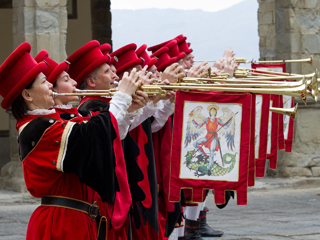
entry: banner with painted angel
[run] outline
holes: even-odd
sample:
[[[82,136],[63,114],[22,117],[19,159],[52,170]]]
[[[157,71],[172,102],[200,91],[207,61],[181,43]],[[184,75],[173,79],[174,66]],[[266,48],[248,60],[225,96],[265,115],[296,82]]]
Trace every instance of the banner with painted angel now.
[[[248,169],[250,137],[252,95],[245,93],[230,93],[193,91],[185,92],[178,91],[176,95],[176,101],[174,117],[173,138],[171,160],[171,171],[169,201],[180,201],[180,189],[192,189],[192,202],[201,202],[203,199],[203,189],[214,189],[215,202],[218,204],[224,204],[224,190],[233,190],[237,191],[237,204],[244,205],[247,203]]]

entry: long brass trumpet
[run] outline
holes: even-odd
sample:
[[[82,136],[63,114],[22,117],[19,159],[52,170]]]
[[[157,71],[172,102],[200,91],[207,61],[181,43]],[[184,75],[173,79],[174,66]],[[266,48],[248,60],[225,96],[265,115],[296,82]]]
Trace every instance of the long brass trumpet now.
[[[193,79],[189,81],[183,81],[179,83],[171,83],[170,86],[192,86],[199,85],[209,87],[240,87],[261,88],[291,88],[300,86],[306,82],[307,81],[304,77],[301,80],[293,82],[288,82],[280,81],[282,82],[274,81],[258,81],[252,80],[254,81],[246,80],[248,81],[229,80],[219,81],[216,83],[210,83],[210,81],[198,81],[197,79]],[[308,83],[308,89],[311,89],[311,80],[309,80]],[[163,84],[158,84],[155,86],[167,86],[169,85]]]
[[[279,72],[270,70],[271,71],[267,70],[255,69],[247,68],[239,67],[238,65],[237,70],[243,71],[247,71],[251,73],[256,73],[256,72],[260,73],[264,73],[272,75],[270,76],[275,75],[289,76],[292,75],[297,75],[299,74],[295,74],[283,72]]]
[[[113,96],[113,95],[115,91],[111,91],[109,92],[106,91],[102,92],[91,92],[83,93],[85,92],[81,93],[82,92],[74,93],[59,93],[53,92],[53,97],[64,96]]]
[[[272,112],[278,113],[280,114],[284,114],[290,116],[294,121],[296,118],[296,116],[298,104],[296,104],[295,107],[290,108],[286,109],[282,108],[277,108],[271,107],[268,109]]]
[[[246,58],[234,58],[235,60],[235,62],[240,63],[246,63]],[[215,62],[219,60],[217,60],[194,60],[194,62]]]
[[[307,63],[312,64],[313,60],[313,56],[309,57],[311,58],[302,59],[298,59],[282,60],[274,60],[256,61],[247,61],[246,58],[235,58],[235,62],[240,63],[257,63],[261,64],[268,63]],[[219,60],[217,60],[193,60],[196,62],[215,62]]]
[[[142,91],[146,92],[148,94],[156,94],[161,96],[165,96],[166,91],[178,90],[182,90],[186,91],[191,90],[217,91],[234,92],[241,92],[258,93],[262,93],[280,95],[285,95],[302,98],[302,101],[306,103],[307,99],[307,84],[305,83],[300,86],[292,88],[277,88],[273,89],[267,88],[242,88],[240,84],[238,88],[211,86],[209,87],[204,85],[190,86],[181,86],[165,85],[161,86],[157,85],[151,85],[141,86]]]
[[[302,59],[298,59],[284,60],[273,60],[257,61],[250,61],[246,63],[261,63],[259,64],[268,63],[307,63],[312,64],[313,60],[313,56],[309,57],[311,58]]]
[[[286,95],[300,98],[306,103],[308,91],[310,91],[312,96],[317,100],[318,96],[318,83],[316,75],[311,80],[307,82],[304,77],[299,82],[283,83],[261,84],[231,84],[227,83],[223,84],[184,84],[180,83],[167,85],[145,85],[140,87],[139,89],[150,95],[166,96],[168,91],[179,90],[185,91],[194,90],[214,91],[235,92],[263,93],[267,94]],[[100,91],[92,90],[83,90],[85,91],[80,90],[76,93],[53,93],[53,97],[60,96],[112,96],[117,89],[112,89],[110,90],[104,90]]]

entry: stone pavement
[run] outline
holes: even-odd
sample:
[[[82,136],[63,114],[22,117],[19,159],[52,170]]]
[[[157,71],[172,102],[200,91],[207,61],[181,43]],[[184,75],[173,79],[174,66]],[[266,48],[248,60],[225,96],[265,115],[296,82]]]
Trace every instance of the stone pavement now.
[[[320,206],[320,179],[303,178],[291,179],[276,179],[264,178],[257,180],[255,187],[248,189],[248,206],[237,206],[235,200],[231,200],[226,208],[221,210],[214,206],[212,194],[209,195],[206,204],[210,210],[207,216],[208,224],[216,229],[226,232],[221,238],[205,238],[205,240],[219,239],[224,240],[278,240],[287,239],[320,240],[320,218],[319,214]],[[36,207],[40,204],[39,200],[32,197],[27,193],[20,193],[4,190],[0,190],[0,240],[16,240],[25,239],[25,235],[29,218]]]

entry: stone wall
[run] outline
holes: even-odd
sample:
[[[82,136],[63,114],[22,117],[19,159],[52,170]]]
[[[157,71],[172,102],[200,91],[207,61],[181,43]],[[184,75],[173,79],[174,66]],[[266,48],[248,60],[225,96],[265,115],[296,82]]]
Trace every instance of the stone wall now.
[[[66,51],[67,15],[66,4],[66,0],[12,0],[12,13],[13,17],[12,20],[13,48],[15,48],[23,42],[27,42],[31,44],[31,55],[34,56],[39,52],[44,49],[48,50],[50,58],[51,58],[57,62],[60,62],[67,58]],[[10,161],[1,168],[0,187],[22,192],[26,191],[26,187],[24,181],[21,162],[19,156],[19,150],[17,141],[16,122],[11,113],[9,111],[9,133],[10,155]]]
[[[297,63],[287,64],[287,71],[295,73],[300,73],[304,74],[314,72],[320,65],[320,14],[320,1],[316,0],[258,0],[259,4],[258,17],[259,22],[260,52],[260,60],[283,59],[301,59],[308,58],[313,54],[313,60],[312,64],[306,63]],[[278,162],[276,170],[268,170],[267,175],[277,177],[320,177],[320,129],[318,126],[318,120],[320,117],[320,103],[315,103],[312,98],[308,98],[307,106],[299,99],[294,100],[299,104],[294,130],[293,147],[292,153],[278,152]]]
[[[12,0],[13,10],[13,47],[15,48],[23,42],[25,41],[30,43],[32,47],[31,55],[34,56],[43,49],[46,49],[49,53],[50,57],[57,62],[60,62],[67,58],[66,51],[67,16],[66,4],[66,0]]]
[[[258,15],[258,21],[259,23],[258,28],[258,32],[260,39],[259,43],[260,51],[260,60],[270,60],[275,59],[276,55],[276,43],[275,38],[276,40],[275,19],[275,0],[258,0],[259,4]]]
[[[320,117],[320,103],[308,98],[308,102],[306,105],[300,100],[296,99],[296,102],[299,104],[294,129],[292,152],[288,153],[283,150],[278,151],[277,168],[276,170],[267,170],[268,176],[279,177],[320,177],[320,130],[318,120]]]
[[[309,73],[314,71],[318,67],[319,69],[320,59],[320,17],[319,13],[320,7],[320,2],[316,0],[286,0],[282,1],[276,1],[275,21],[276,31],[276,59],[300,59],[307,58],[313,55],[313,64],[311,65],[307,63],[299,64],[298,63],[288,64],[287,67],[288,71],[298,73]]]
[[[111,14],[110,7],[111,1],[109,0],[91,0],[91,19],[92,35],[92,39],[98,40],[101,44],[105,43],[109,43],[112,47],[112,39],[111,18]]]

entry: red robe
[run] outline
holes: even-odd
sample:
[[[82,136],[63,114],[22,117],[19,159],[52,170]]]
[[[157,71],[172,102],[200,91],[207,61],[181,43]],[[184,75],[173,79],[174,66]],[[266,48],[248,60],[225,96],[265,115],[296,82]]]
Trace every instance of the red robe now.
[[[20,143],[20,149],[22,153],[22,164],[25,181],[28,191],[35,197],[41,198],[47,195],[54,195],[72,198],[92,204],[96,199],[96,192],[86,184],[82,183],[80,179],[96,186],[100,186],[104,176],[102,174],[108,164],[103,164],[100,169],[98,160],[107,161],[112,161],[104,156],[110,156],[110,151],[107,155],[101,154],[94,159],[87,158],[87,155],[91,156],[90,151],[90,141],[86,149],[77,149],[73,143],[79,139],[82,143],[88,134],[88,141],[92,140],[90,128],[86,136],[86,130],[91,127],[96,128],[98,132],[104,133],[103,130],[110,129],[106,126],[98,127],[94,125],[102,121],[107,124],[106,120],[110,115],[104,113],[103,117],[98,116],[88,124],[77,125],[72,128],[67,128],[73,124],[61,120],[58,113],[43,116],[31,115],[25,116],[17,122],[17,129],[20,133],[19,139]],[[96,221],[92,221],[88,214],[75,210],[60,207],[44,206],[40,206],[35,210],[30,219],[27,232],[27,239],[97,239]],[[112,214],[113,223],[116,226],[122,225],[125,220],[119,211],[119,207],[125,207],[130,201],[130,195],[125,199],[119,194],[115,194],[115,198],[107,195],[103,195],[105,199],[113,200],[114,206],[110,201],[108,205]],[[28,146],[33,136],[32,128],[27,126],[33,126],[34,121],[40,119],[49,120],[52,124],[44,130],[43,135],[35,141],[31,141],[32,149]],[[92,179],[88,180],[85,171],[87,165],[89,170],[96,168],[97,175]],[[121,158],[122,150],[120,144],[120,150],[114,151],[115,158]],[[76,152],[83,153],[84,157],[79,159],[72,157]],[[62,149],[66,149],[66,154],[65,158],[61,158]],[[73,136],[67,139],[64,133],[69,132]],[[76,122],[90,119],[78,117]],[[117,179],[119,185],[121,186],[121,180]],[[72,174],[73,165],[76,169]],[[79,138],[75,137],[78,133]],[[96,188],[101,192],[99,187]],[[118,142],[115,138],[114,142]]]
[[[80,182],[78,176],[72,173],[64,173],[57,170],[56,163],[58,156],[60,146],[54,143],[61,140],[64,128],[61,127],[62,121],[57,113],[45,116],[59,120],[57,123],[48,129],[32,152],[23,160],[22,165],[25,180],[27,188],[32,196],[39,198],[49,195],[55,195],[68,197],[84,201],[92,204],[94,200],[94,191],[86,185]],[[88,214],[77,211],[59,207],[39,206],[33,213],[29,221],[26,239],[33,239],[37,240],[42,239],[97,239],[96,222],[91,220]],[[25,117],[17,122],[17,130],[23,125],[39,116],[34,115],[30,115]]]

